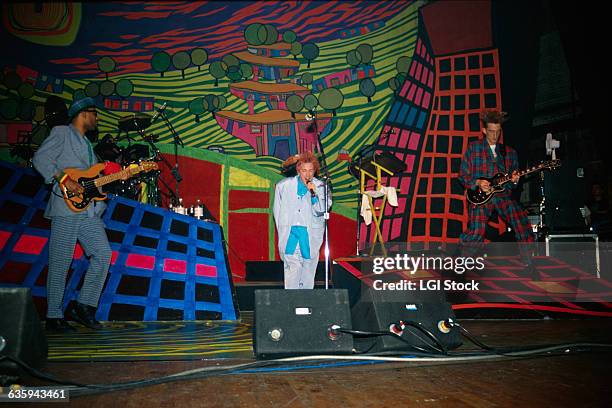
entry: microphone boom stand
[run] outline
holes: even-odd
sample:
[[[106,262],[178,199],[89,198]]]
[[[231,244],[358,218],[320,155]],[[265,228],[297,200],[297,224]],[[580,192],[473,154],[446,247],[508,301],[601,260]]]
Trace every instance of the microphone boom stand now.
[[[144,142],[148,143],[154,153],[152,157],[153,157],[157,160],[162,161],[168,168],[172,170],[173,168],[172,164],[163,156],[161,155],[159,150],[153,141],[153,136],[148,137],[145,132],[138,124],[138,123],[134,117],[134,125]],[[171,198],[173,205],[178,205],[179,201],[177,195],[164,180],[160,178],[158,173],[157,177],[157,181],[161,181],[161,182],[166,188],[170,192]],[[155,205],[158,206],[162,204],[159,196],[155,198]]]
[[[179,172],[178,151],[178,145],[180,144],[181,147],[185,147],[183,142],[167,117],[164,111],[161,111],[160,115],[166,124],[168,128],[173,136],[174,152],[175,160],[175,164],[171,171],[176,181],[175,197],[180,197],[179,192],[179,185],[182,180],[182,177]]]
[[[329,209],[327,204],[329,195],[329,176],[326,158],[320,137],[317,121],[315,116],[313,120],[314,129],[317,135],[317,139],[319,143],[319,149],[321,156],[323,166],[322,167],[325,173],[322,177],[324,182],[324,239],[325,243],[324,248],[325,276],[325,290],[329,289],[330,252],[328,232],[328,221],[330,217]]]

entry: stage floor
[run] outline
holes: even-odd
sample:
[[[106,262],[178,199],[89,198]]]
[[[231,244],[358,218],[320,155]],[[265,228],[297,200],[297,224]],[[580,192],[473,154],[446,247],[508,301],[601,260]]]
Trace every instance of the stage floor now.
[[[71,406],[92,408],[120,405],[131,407],[149,406],[268,407],[325,407],[336,406],[359,407],[397,407],[426,405],[455,407],[526,406],[609,406],[610,398],[609,384],[612,349],[591,352],[561,353],[533,358],[510,359],[482,362],[347,362],[316,361],[305,365],[292,364],[282,367],[255,369],[239,374],[230,374],[170,382],[146,387],[91,396],[71,397]],[[82,383],[112,383],[153,378],[191,370],[255,362],[251,342],[252,314],[244,313],[242,322],[200,322],[118,323],[107,324],[103,330],[94,332],[84,329],[68,336],[49,335],[50,359],[43,372]],[[612,344],[612,319],[607,318],[576,320],[461,320],[462,324],[482,342],[495,347],[517,347],[582,342]],[[29,378],[24,381],[27,385],[44,384],[39,380]],[[474,346],[467,342],[458,351],[475,350]]]

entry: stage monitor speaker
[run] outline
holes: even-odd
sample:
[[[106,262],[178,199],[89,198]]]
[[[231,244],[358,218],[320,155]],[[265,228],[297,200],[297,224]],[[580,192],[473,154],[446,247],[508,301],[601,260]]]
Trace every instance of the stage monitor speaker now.
[[[330,327],[337,325],[347,329],[351,329],[351,318],[347,289],[313,290],[281,290],[255,290],[255,297],[253,341],[256,358],[275,358],[300,355],[331,354],[351,354],[353,349],[353,340],[351,335],[333,331]]]
[[[579,163],[575,161],[563,161],[562,166],[554,171],[544,171],[544,187],[546,211],[544,221],[550,232],[555,232],[582,231],[586,229],[584,217],[582,216],[581,209],[585,204],[589,196],[589,192],[586,183],[584,171],[584,167]]]
[[[8,356],[22,361],[32,367],[39,368],[44,364],[47,358],[48,349],[46,337],[31,297],[31,292],[29,288],[0,288],[0,356]],[[0,363],[0,374],[15,375],[21,372],[16,363],[3,359]]]
[[[401,330],[401,322],[413,322],[428,331],[448,350],[459,347],[462,343],[460,337],[459,329],[448,325],[448,321],[455,318],[451,306],[446,300],[442,291],[386,291],[369,288],[362,291],[362,298],[352,307],[352,318],[354,330],[369,332],[394,332],[401,337],[404,341],[392,335],[354,337],[355,347],[358,352],[415,351],[414,346],[425,348],[429,346],[438,347],[435,342],[419,329],[407,325]]]

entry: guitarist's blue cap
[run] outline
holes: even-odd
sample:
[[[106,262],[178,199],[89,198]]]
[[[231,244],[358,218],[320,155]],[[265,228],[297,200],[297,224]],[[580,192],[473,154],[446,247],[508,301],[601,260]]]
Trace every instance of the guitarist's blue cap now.
[[[68,116],[71,121],[77,114],[85,109],[96,106],[94,99],[90,97],[83,97],[83,98],[75,100],[70,107],[68,111]]]

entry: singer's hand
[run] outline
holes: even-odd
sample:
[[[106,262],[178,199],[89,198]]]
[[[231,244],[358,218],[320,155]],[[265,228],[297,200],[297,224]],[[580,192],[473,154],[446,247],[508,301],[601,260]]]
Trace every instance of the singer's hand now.
[[[316,195],[316,186],[312,181],[308,182],[307,187],[310,191],[313,196]]]

